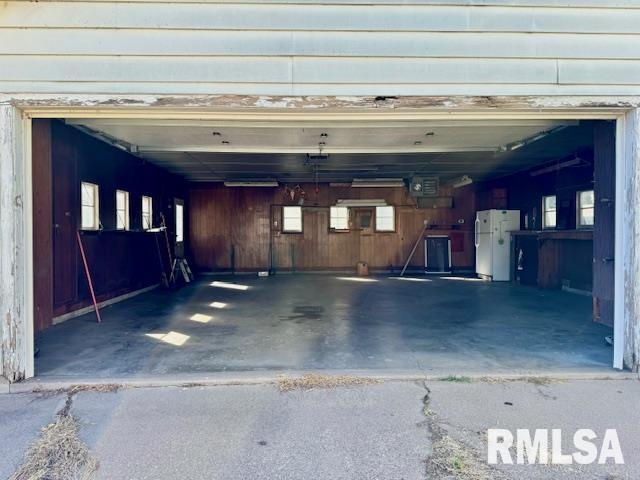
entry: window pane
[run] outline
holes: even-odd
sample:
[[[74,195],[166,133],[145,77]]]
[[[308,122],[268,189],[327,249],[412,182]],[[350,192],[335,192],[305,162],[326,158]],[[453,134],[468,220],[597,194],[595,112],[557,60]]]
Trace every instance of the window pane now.
[[[82,194],[81,205],[94,206],[95,196],[95,185],[88,183],[82,182],[81,186],[82,186],[81,190]]]
[[[544,197],[544,203],[545,211],[555,210],[556,208],[556,196],[546,196],[548,197]]]
[[[122,191],[117,191],[116,194],[116,208],[119,210],[124,210],[125,206],[125,193]]]
[[[153,216],[152,211],[152,197],[146,196],[142,196],[142,223],[143,229],[147,229],[152,228],[152,220]]]
[[[381,231],[394,231],[395,227],[394,206],[384,206],[382,207],[376,207],[376,230]]]
[[[544,227],[551,228],[557,227],[556,226],[556,212],[554,211],[552,212],[546,212],[544,215]]]
[[[579,200],[580,208],[591,207],[595,206],[594,205],[594,193],[591,189],[591,191],[586,191],[580,192],[580,196]]]
[[[183,242],[184,238],[183,221],[183,205],[179,204],[176,204],[176,242]]]
[[[330,228],[344,230],[348,229],[348,207],[330,207]]]
[[[123,210],[118,210],[116,216],[117,214],[117,221],[116,228],[120,230],[124,230],[126,226],[125,221],[125,214]]]
[[[83,229],[96,229],[95,221],[94,208],[91,206],[85,206],[83,205],[81,210],[82,216],[81,223]]]
[[[579,213],[579,225],[584,226],[594,226],[594,208],[582,208]]]
[[[298,206],[294,206],[290,207],[283,207],[283,231],[302,232],[302,208]]]

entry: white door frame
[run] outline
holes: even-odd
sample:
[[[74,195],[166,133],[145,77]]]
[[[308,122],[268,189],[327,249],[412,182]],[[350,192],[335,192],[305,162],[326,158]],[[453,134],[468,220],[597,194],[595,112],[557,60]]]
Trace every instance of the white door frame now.
[[[608,119],[617,121],[616,137],[616,180],[615,241],[615,275],[613,368],[622,369],[627,327],[628,313],[625,309],[625,262],[618,260],[629,257],[624,253],[633,247],[633,226],[625,222],[625,208],[628,190],[632,187],[629,172],[635,172],[636,148],[633,138],[639,126],[637,125],[638,111],[628,107],[591,107],[589,103],[568,107],[553,107],[563,103],[552,98],[546,108],[543,100],[538,108],[530,107],[486,109],[444,109],[440,107],[407,110],[379,109],[332,111],[315,111],[311,108],[281,109],[270,107],[259,109],[232,110],[220,109],[216,111],[203,107],[162,108],[146,106],[134,108],[114,106],[114,102],[103,107],[90,103],[85,105],[56,107],[51,100],[20,98],[12,106],[4,105],[0,107],[14,109],[22,118],[21,131],[13,141],[23,146],[17,154],[23,156],[22,202],[23,212],[24,258],[19,262],[24,268],[22,315],[20,331],[26,336],[21,353],[24,377],[28,378],[34,376],[33,299],[33,228],[31,134],[31,119],[37,118],[151,118],[171,120],[180,119],[210,119],[214,121],[222,119],[272,121],[279,119],[294,120],[304,118],[323,122],[337,119],[354,121],[391,120],[404,119],[408,120],[465,119],[548,119],[552,118],[573,119]],[[64,97],[57,97],[57,101],[64,105]]]

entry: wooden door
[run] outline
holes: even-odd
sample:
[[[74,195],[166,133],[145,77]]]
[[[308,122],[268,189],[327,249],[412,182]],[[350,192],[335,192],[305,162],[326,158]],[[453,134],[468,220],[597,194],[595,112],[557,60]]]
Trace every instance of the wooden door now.
[[[77,179],[76,159],[75,150],[71,147],[61,145],[65,142],[54,143],[53,166],[53,240],[54,260],[53,264],[54,300],[54,305],[59,306],[74,300],[77,292],[77,246],[76,242],[77,218],[78,213],[74,206],[78,204],[79,186]]]
[[[595,196],[594,211],[593,274],[593,311],[594,321],[612,326],[614,317],[614,289],[615,205],[615,121],[608,122],[603,121],[595,123],[594,134],[594,192]]]
[[[371,264],[374,258],[374,223],[373,208],[358,208],[355,213],[355,226],[359,233],[359,256],[358,261],[366,262],[367,264]]]

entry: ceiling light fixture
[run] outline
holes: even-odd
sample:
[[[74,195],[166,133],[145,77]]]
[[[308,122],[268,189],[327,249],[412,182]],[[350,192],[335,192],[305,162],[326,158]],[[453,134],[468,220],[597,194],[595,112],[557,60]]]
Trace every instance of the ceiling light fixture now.
[[[384,206],[388,205],[384,199],[338,199],[335,206],[350,207],[365,207]]]
[[[568,167],[580,165],[582,163],[582,159],[578,157],[574,158],[574,159],[563,162],[558,163],[553,165],[530,172],[530,176],[534,177],[548,173],[554,172]]]
[[[518,141],[512,142],[502,146],[498,147],[497,152],[502,153],[516,150],[530,144],[538,141],[554,133],[556,133],[568,127],[568,125],[560,125],[562,126],[555,127],[548,130],[542,131],[532,136]]]
[[[383,178],[361,179],[356,178],[352,182],[351,186],[354,187],[404,187],[405,185],[403,178]]]
[[[464,175],[451,182],[452,187],[455,188],[460,188],[464,186],[469,185],[473,183],[473,179],[469,176],[468,175]]]
[[[278,187],[278,181],[224,181],[224,185],[228,187]]]

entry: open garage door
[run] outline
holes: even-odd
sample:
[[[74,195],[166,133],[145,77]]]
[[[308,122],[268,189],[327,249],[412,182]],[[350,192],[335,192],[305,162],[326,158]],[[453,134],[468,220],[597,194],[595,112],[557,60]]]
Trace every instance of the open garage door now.
[[[37,239],[53,238],[53,247],[43,244],[36,262],[51,262],[51,276],[35,284],[39,355],[35,372],[44,375],[144,375],[235,370],[416,369],[446,374],[477,369],[483,373],[600,369],[610,368],[613,297],[614,129],[608,122],[564,119],[478,120],[302,120],[238,121],[81,118],[37,121],[46,135],[34,137],[34,164],[54,166],[35,180],[49,206],[38,211]],[[103,322],[96,325],[89,283],[76,233],[81,240]],[[194,281],[175,265],[180,259],[197,274]]]

